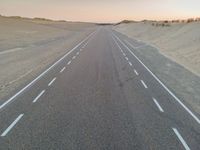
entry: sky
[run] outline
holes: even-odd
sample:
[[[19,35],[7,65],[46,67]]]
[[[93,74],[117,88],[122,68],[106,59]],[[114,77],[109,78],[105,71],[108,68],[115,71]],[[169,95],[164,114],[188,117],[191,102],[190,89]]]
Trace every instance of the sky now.
[[[194,17],[200,17],[200,0],[0,0],[0,14],[7,16],[15,16],[32,17],[30,18],[37,17],[46,18],[58,20],[77,21],[92,22],[107,22],[111,23],[114,22],[118,22],[122,20],[142,20],[146,19],[151,20],[159,20],[184,19]]]

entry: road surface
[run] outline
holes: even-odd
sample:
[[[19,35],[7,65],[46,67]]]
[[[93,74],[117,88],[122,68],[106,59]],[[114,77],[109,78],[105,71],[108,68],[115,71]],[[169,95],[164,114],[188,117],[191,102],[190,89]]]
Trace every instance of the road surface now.
[[[5,150],[9,149],[14,150],[29,149],[76,150],[80,149],[87,150],[131,150],[136,149],[143,150],[163,150],[167,149],[182,150],[200,150],[200,116],[196,113],[172,92],[174,89],[168,89],[144,63],[134,53],[134,46],[137,47],[137,41],[132,41],[132,43],[128,43],[117,33],[106,27],[102,27],[92,33],[80,43],[70,50],[66,50],[66,54],[34,79],[30,83],[8,99],[4,100],[0,106],[0,149]]]

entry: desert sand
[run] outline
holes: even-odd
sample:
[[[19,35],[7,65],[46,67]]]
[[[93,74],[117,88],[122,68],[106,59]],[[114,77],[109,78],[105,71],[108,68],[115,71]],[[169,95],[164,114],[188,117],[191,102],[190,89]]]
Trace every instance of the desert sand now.
[[[61,21],[54,21],[38,19],[34,19],[15,17],[6,17],[0,16],[0,51],[15,48],[18,46],[24,46],[39,42],[51,40],[57,38],[57,37],[66,36],[66,34],[69,34],[73,32],[80,32],[91,27],[94,27],[94,24],[89,23],[67,22]]]
[[[73,22],[59,21],[55,21],[43,19],[33,19],[17,17],[6,17],[0,16],[0,80],[0,103],[12,95],[19,89],[24,86],[31,81],[45,69],[77,44],[93,31],[94,31],[97,25],[90,23]]]
[[[149,21],[145,21],[143,22],[128,22],[119,24],[114,27],[114,29],[120,32],[129,36],[129,37],[143,41],[146,43],[150,44],[158,49],[158,51],[167,57],[188,69],[189,70],[199,76],[200,76],[200,22],[182,23],[169,23],[165,26],[160,25],[158,26],[155,25],[155,22]]]

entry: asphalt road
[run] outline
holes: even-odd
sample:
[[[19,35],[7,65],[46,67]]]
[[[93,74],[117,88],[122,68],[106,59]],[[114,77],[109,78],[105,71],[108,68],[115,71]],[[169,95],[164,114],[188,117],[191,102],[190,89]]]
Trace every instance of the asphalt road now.
[[[0,105],[0,149],[5,150],[27,150],[32,149],[37,150],[42,149],[55,150],[75,150],[79,149],[90,150],[117,150],[140,149],[161,150],[170,149],[179,150],[200,149],[200,116],[187,106],[171,92],[172,90],[168,89],[145,65],[134,53],[134,46],[137,46],[137,41],[132,41],[132,43],[126,43],[119,34],[106,27],[102,27],[84,39],[81,43],[77,43],[72,50],[68,50],[64,56],[53,64],[35,79]]]

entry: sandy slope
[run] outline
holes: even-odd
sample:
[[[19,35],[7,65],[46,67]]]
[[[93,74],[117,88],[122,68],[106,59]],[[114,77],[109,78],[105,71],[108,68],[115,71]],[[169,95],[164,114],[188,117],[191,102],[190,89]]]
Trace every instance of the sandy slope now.
[[[47,21],[19,18],[8,17],[4,17],[0,16],[0,80],[0,104],[8,97],[9,97],[19,89],[19,87],[22,87],[31,81],[49,65],[62,56],[80,41],[92,32],[95,28],[95,24],[83,23],[63,22]]]
[[[140,23],[135,23],[121,24],[114,27],[116,30],[129,36],[129,37],[141,40],[151,44],[157,47],[160,52],[174,61],[180,64],[189,70],[196,74],[200,76],[200,22],[188,23],[176,23],[172,24],[168,27],[163,27],[161,26],[157,27],[152,25],[152,22],[138,22]]]
[[[0,16],[0,51],[2,51],[18,47],[22,47],[28,45],[43,41],[46,41],[54,39],[58,37],[61,37],[71,33],[72,32],[79,32],[86,29],[87,28],[94,26],[94,24],[84,23],[63,22],[45,21],[34,19],[22,19],[24,18],[18,19],[20,18],[4,17]]]

